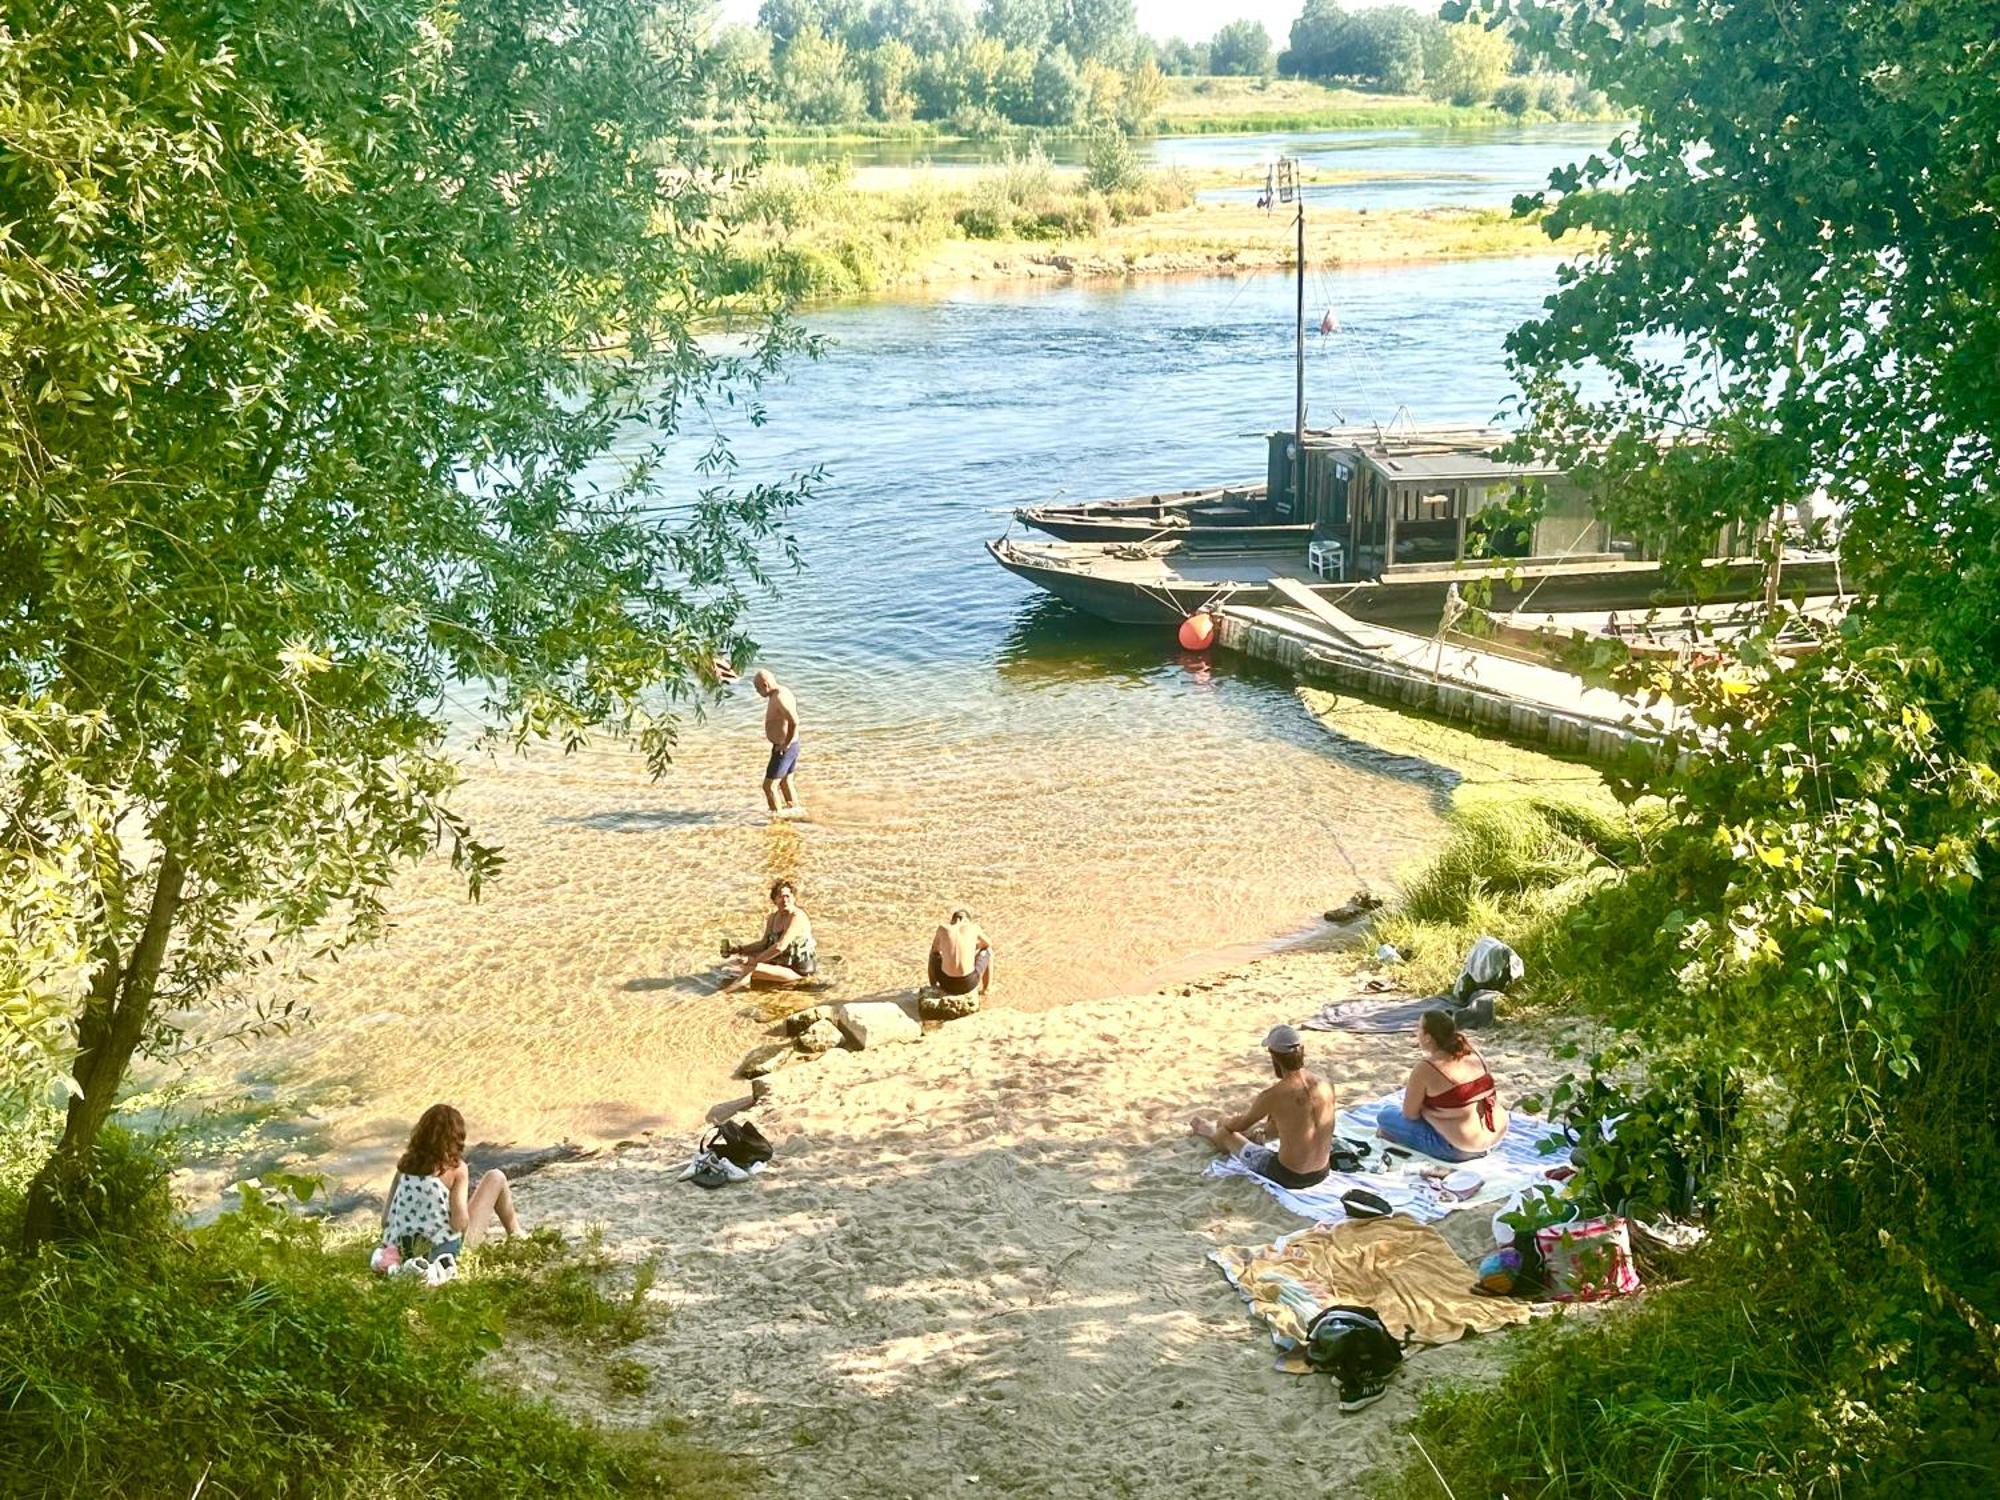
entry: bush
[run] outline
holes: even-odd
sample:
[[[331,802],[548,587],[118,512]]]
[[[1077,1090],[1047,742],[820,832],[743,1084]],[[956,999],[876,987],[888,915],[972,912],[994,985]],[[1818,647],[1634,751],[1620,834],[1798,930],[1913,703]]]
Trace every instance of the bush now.
[[[1118,132],[1101,132],[1092,139],[1086,153],[1086,183],[1093,191],[1108,194],[1131,190],[1141,185],[1145,176],[1136,151],[1128,137]]]
[[[607,1299],[597,1287],[609,1266],[595,1246],[575,1255],[546,1233],[520,1245],[475,1251],[461,1280],[432,1291],[371,1275],[364,1244],[246,1194],[244,1208],[202,1228],[178,1230],[165,1218],[164,1156],[126,1138],[102,1160],[97,1203],[113,1206],[118,1238],[0,1262],[0,1496],[194,1495],[220,1500],[297,1496],[732,1496],[744,1493],[744,1471],[659,1433],[609,1433],[489,1382],[480,1367],[510,1324],[578,1331],[600,1345],[628,1338],[645,1324],[644,1278],[630,1295]]]
[[[1569,107],[1573,91],[1572,81],[1560,75],[1543,75],[1535,81],[1535,108],[1552,116],[1560,117],[1566,113]]]
[[[1529,80],[1521,78],[1509,78],[1496,87],[1491,97],[1494,109],[1518,119],[1524,116],[1535,107],[1536,90]]]

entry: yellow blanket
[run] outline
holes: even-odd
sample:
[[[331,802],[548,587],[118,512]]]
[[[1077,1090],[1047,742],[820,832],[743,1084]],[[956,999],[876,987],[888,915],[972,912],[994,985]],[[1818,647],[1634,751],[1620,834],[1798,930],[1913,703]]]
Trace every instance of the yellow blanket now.
[[[1348,1220],[1298,1231],[1264,1247],[1221,1249],[1209,1255],[1248,1302],[1253,1315],[1266,1321],[1281,1352],[1280,1368],[1303,1374],[1308,1369],[1299,1353],[1312,1315],[1329,1304],[1373,1307],[1392,1334],[1425,1344],[1452,1342],[1469,1332],[1488,1332],[1530,1320],[1527,1303],[1473,1293],[1473,1273],[1435,1229],[1398,1215],[1373,1220]]]

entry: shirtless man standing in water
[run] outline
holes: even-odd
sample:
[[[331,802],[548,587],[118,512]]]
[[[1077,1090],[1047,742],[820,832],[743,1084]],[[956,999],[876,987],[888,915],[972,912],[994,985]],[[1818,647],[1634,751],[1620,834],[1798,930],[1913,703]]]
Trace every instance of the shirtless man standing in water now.
[[[1241,1160],[1251,1171],[1289,1189],[1315,1187],[1328,1176],[1336,1110],[1334,1089],[1326,1080],[1305,1069],[1304,1039],[1291,1026],[1279,1025],[1264,1038],[1277,1081],[1265,1088],[1241,1115],[1219,1119],[1197,1116],[1191,1123],[1191,1132]],[[1245,1132],[1266,1119],[1279,1140],[1277,1152],[1246,1139]]]
[[[799,811],[793,792],[792,781],[800,750],[796,701],[790,690],[781,685],[768,669],[759,669],[753,676],[753,687],[767,702],[764,727],[771,749],[763,786],[768,806],[773,813],[793,814]]]

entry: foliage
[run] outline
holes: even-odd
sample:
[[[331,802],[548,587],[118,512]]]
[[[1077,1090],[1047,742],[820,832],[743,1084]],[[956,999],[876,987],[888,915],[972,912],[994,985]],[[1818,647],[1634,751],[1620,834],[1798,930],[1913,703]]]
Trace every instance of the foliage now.
[[[1413,91],[1423,84],[1426,48],[1443,29],[1436,19],[1401,6],[1383,5],[1349,14],[1334,0],[1309,0],[1290,31],[1290,46],[1281,64],[1285,71],[1316,78],[1342,77],[1375,82],[1398,91]]]
[[[1442,990],[1456,975],[1465,951],[1484,933],[1500,937],[1522,955],[1529,978],[1523,996],[1548,1002],[1560,996],[1567,982],[1567,925],[1574,908],[1638,850],[1634,827],[1626,815],[1574,798],[1508,793],[1463,800],[1453,808],[1446,843],[1406,886],[1403,904],[1377,926],[1382,938],[1404,954],[1403,983],[1424,993]]]
[[[793,118],[809,124],[831,124],[859,115],[871,97],[856,74],[845,42],[809,26],[794,36],[785,48],[779,69],[780,97]],[[895,58],[877,66],[894,67]]]
[[[1727,521],[1763,522],[1776,506],[1821,489],[1844,510],[1844,566],[1909,640],[1945,642],[1990,681],[2000,644],[1991,628],[2000,573],[1994,486],[2000,386],[1991,376],[2000,327],[1992,270],[2000,244],[1990,144],[2000,135],[2000,94],[1990,87],[1999,10],[1990,0],[1917,0],[1891,6],[1801,7],[1769,0],[1723,7],[1599,0],[1579,26],[1570,5],[1528,3],[1479,7],[1507,21],[1544,62],[1587,79],[1635,122],[1608,152],[1555,175],[1544,194],[1551,235],[1588,227],[1607,236],[1602,251],[1564,275],[1547,313],[1510,339],[1543,451],[1591,457],[1624,511],[1669,518],[1689,538]],[[1662,463],[1654,437],[1695,430],[1707,436],[1692,462]],[[1569,389],[1564,373],[1589,361],[1610,377],[1588,400]],[[1685,349],[1684,361],[1657,358],[1660,339]]]
[[[21,971],[39,987],[8,1023],[12,1079],[32,1089],[67,1074],[70,1164],[102,1124],[133,1051],[162,1052],[241,967],[301,941],[318,953],[382,930],[384,885],[409,860],[442,844],[476,895],[501,861],[450,808],[457,763],[444,749],[443,699],[458,692],[500,741],[576,740],[598,726],[632,738],[663,768],[678,706],[707,689],[716,651],[732,648],[746,580],[760,577],[797,489],[711,490],[662,509],[656,435],[720,392],[740,398],[790,343],[782,326],[752,318],[743,354],[719,357],[696,336],[726,261],[715,175],[688,126],[707,87],[692,0],[642,12],[615,0],[472,0],[441,16],[428,4],[112,7],[60,0],[0,47],[0,798],[7,831],[0,881],[24,896]],[[69,1014],[74,1061],[49,1053],[47,1019]]]
[[[1517,119],[1524,116],[1536,107],[1537,90],[1526,78],[1512,78],[1504,81],[1493,91],[1491,101],[1495,109]]]
[[[1107,132],[1093,138],[1086,156],[1086,184],[1091,190],[1106,194],[1135,188],[1145,179],[1143,168],[1128,139],[1119,133]]]
[[[1506,74],[1514,50],[1505,33],[1469,22],[1439,26],[1427,32],[1422,39],[1423,87],[1432,97],[1467,106],[1490,98]]]
[[[433,1290],[380,1279],[366,1269],[367,1246],[248,1191],[242,1208],[201,1229],[174,1229],[166,1213],[165,1160],[144,1143],[110,1135],[92,1174],[119,1230],[112,1239],[0,1262],[0,1394],[9,1416],[0,1426],[0,1496],[181,1495],[219,1496],[733,1496],[744,1492],[747,1475],[662,1433],[610,1433],[513,1394],[482,1373],[483,1361],[511,1330],[533,1329],[555,1338],[577,1329],[597,1347],[612,1347],[651,1327],[642,1286],[610,1297],[601,1288],[612,1268],[599,1250],[565,1251],[551,1234],[473,1252],[459,1280]]]
[[[962,135],[987,136],[1021,125],[1060,130],[1116,124],[1131,130],[1144,129],[1158,108],[1160,74],[1149,50],[1139,44],[1130,0],[988,0],[973,26],[955,0],[767,0],[758,22],[770,56],[783,123],[796,128],[925,120]],[[737,101],[718,93],[712,106],[722,118],[768,126],[756,94]],[[734,28],[718,28],[714,47],[738,57],[747,50]]]
[[[1217,31],[1209,46],[1209,71],[1224,76],[1266,76],[1274,71],[1274,56],[1270,36],[1261,22],[1246,19],[1230,22]]]

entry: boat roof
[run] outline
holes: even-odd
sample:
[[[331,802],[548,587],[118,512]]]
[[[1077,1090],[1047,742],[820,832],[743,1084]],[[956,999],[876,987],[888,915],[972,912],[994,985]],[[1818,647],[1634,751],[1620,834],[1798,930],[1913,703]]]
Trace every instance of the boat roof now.
[[[1306,431],[1307,449],[1349,450],[1391,482],[1436,482],[1493,480],[1561,472],[1557,465],[1542,461],[1521,462],[1495,459],[1492,452],[1517,436],[1507,429],[1482,426],[1405,427],[1392,430],[1375,426],[1350,426]]]

